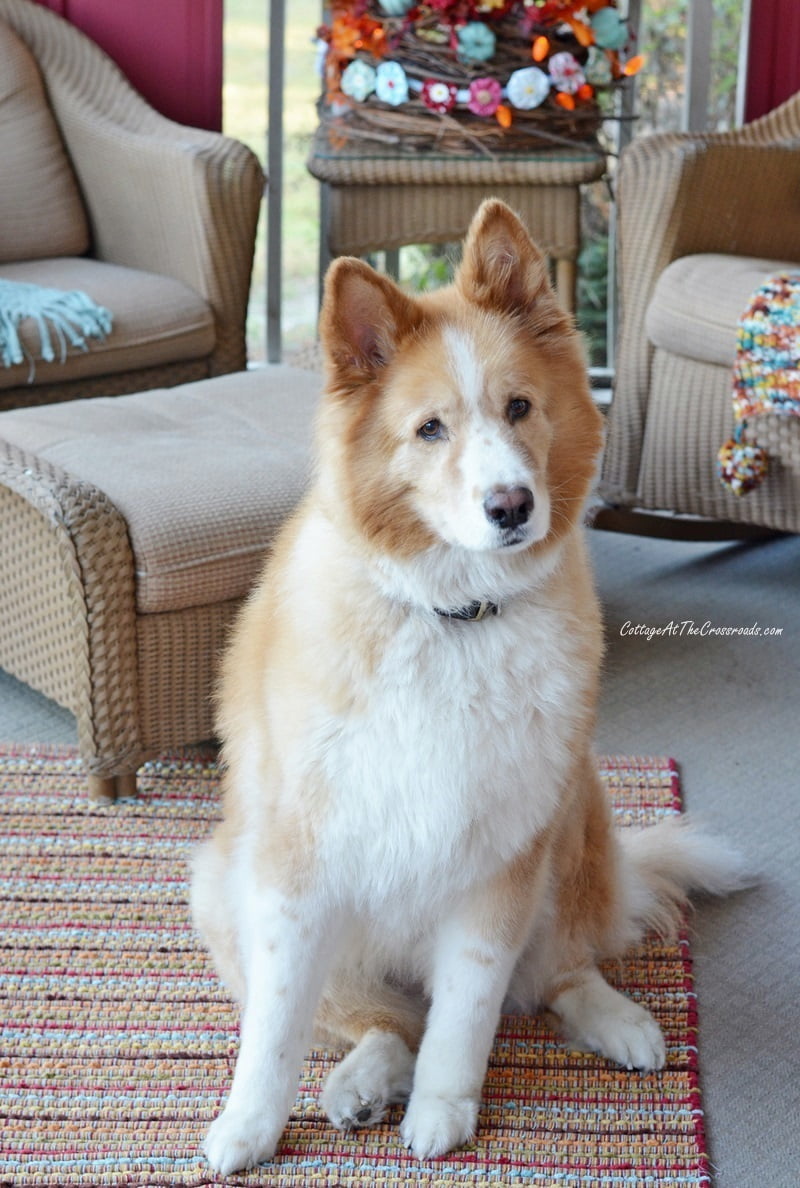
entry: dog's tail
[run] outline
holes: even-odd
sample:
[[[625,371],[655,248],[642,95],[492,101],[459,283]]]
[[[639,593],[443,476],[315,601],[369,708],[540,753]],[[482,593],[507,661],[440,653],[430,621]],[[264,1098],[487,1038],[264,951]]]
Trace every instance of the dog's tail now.
[[[665,819],[654,826],[625,828],[617,831],[620,850],[618,869],[618,909],[615,932],[610,946],[617,954],[639,940],[650,928],[665,937],[674,936],[681,922],[684,908],[692,893],[723,895],[754,885],[758,879],[739,852],[685,816]]]

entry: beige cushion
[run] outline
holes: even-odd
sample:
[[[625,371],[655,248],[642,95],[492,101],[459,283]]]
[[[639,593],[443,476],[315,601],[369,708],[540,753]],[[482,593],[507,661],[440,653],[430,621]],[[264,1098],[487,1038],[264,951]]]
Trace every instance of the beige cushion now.
[[[138,610],[146,614],[211,604],[242,597],[254,584],[275,531],[298,501],[307,481],[311,424],[322,380],[319,374],[286,366],[273,366],[172,388],[119,397],[77,401],[0,413],[0,436],[102,489],[126,518],[135,559]]]
[[[0,261],[19,260],[65,255],[79,255],[89,248],[89,231],[81,197],[54,118],[48,104],[38,67],[26,45],[8,26],[0,22],[0,251]]]
[[[769,276],[788,268],[797,269],[800,265],[785,261],[707,253],[686,256],[673,261],[660,275],[648,308],[645,322],[648,338],[654,345],[674,354],[704,362],[732,366],[735,360],[737,324],[754,292]]]
[[[89,259],[62,258],[0,265],[0,277],[65,290],[80,289],[113,314],[113,329],[103,342],[87,338],[88,351],[72,350],[63,361],[43,362],[40,358],[39,334],[34,322],[28,318],[19,325],[20,340],[34,362],[33,372],[28,362],[7,368],[0,366],[0,389],[29,383],[45,384],[122,372],[179,361],[203,358],[212,352],[216,340],[213,314],[207,302],[187,285],[167,277]]]

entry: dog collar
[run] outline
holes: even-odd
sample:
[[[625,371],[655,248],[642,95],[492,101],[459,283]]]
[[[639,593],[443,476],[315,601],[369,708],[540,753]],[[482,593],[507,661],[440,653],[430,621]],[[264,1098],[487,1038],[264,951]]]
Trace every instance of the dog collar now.
[[[436,614],[445,618],[463,621],[479,621],[490,615],[498,615],[500,611],[499,604],[486,600],[476,600],[465,606],[460,608],[446,610],[437,607],[433,608]]]

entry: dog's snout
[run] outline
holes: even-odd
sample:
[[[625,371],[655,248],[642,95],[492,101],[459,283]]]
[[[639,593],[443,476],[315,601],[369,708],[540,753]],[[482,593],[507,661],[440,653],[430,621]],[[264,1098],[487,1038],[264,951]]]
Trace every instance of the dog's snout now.
[[[526,523],[533,509],[534,499],[533,493],[526,487],[517,486],[508,488],[497,488],[488,495],[484,501],[484,509],[488,519],[502,529],[513,528]]]

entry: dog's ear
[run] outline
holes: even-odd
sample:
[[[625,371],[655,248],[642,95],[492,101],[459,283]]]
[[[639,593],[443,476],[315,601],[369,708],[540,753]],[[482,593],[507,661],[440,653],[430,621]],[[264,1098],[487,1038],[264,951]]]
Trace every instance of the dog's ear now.
[[[546,260],[535,246],[521,221],[506,204],[498,199],[488,199],[482,203],[472,221],[465,244],[462,263],[458,273],[457,282],[464,296],[480,306],[506,313],[529,315],[535,313],[537,322],[542,324],[563,319],[563,314],[550,286]]]
[[[321,340],[336,382],[343,387],[355,386],[373,377],[390,362],[401,342],[412,333],[421,320],[421,315],[415,302],[404,294],[391,280],[377,273],[362,260],[346,257],[335,260],[327,273],[320,322]]]

